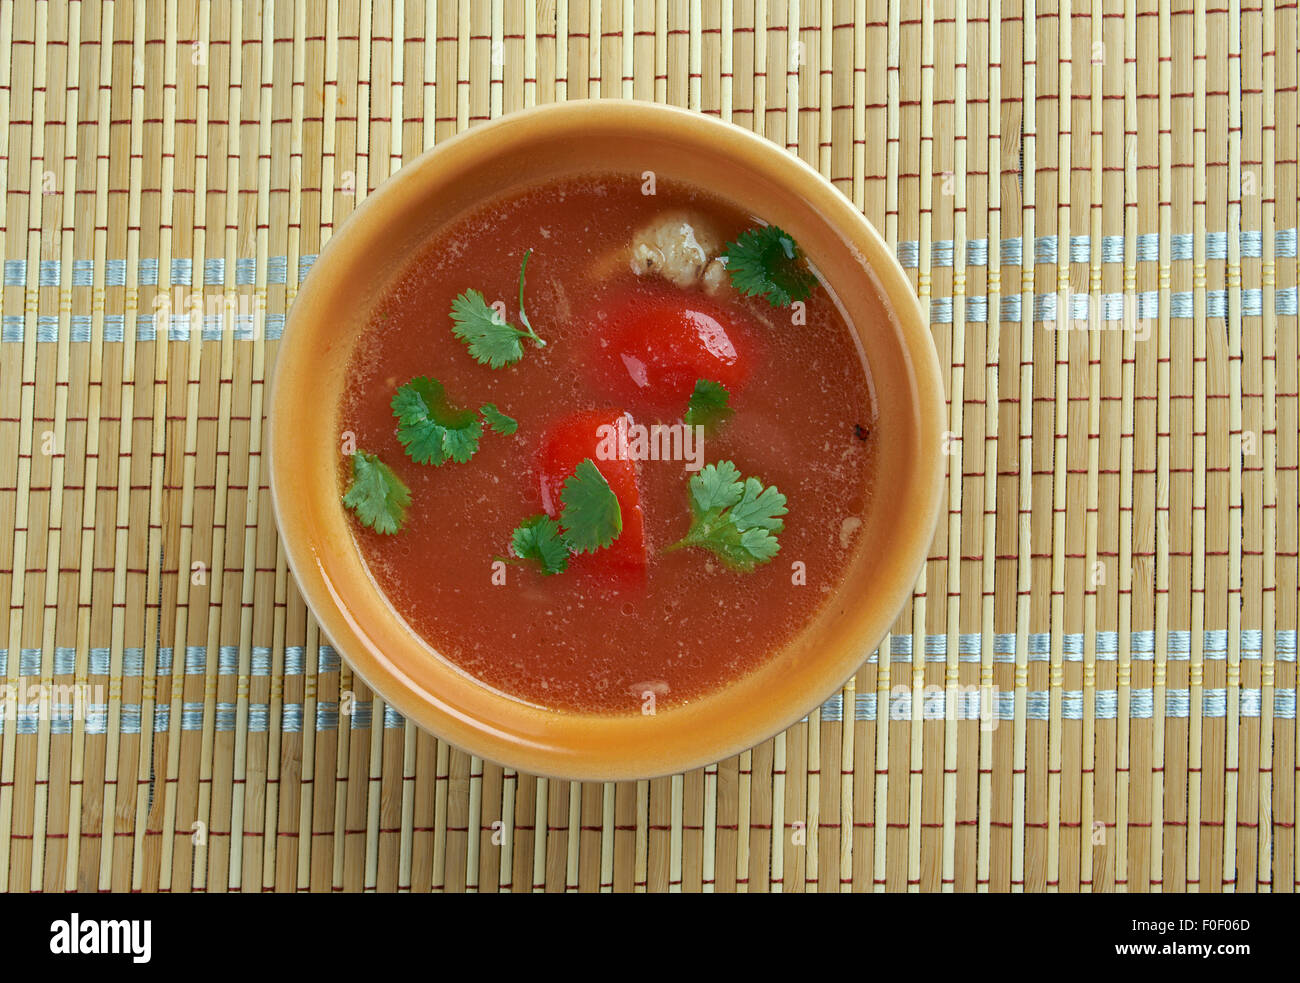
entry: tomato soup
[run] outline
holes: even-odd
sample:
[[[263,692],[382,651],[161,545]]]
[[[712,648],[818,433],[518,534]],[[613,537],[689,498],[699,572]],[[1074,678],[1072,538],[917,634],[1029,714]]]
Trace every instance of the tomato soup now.
[[[715,195],[681,184],[648,188],[640,175],[604,174],[546,182],[487,202],[441,228],[385,289],[351,358],[350,383],[338,408],[341,491],[357,476],[346,457],[356,448],[383,462],[410,493],[398,531],[385,533],[354,520],[356,542],[376,582],[405,622],[441,657],[484,684],[519,700],[557,711],[629,715],[698,699],[764,663],[833,599],[875,492],[873,437],[878,427],[870,381],[857,341],[827,285],[814,279],[803,302],[778,303],[737,289],[742,264],[733,256],[716,265],[708,253],[765,224]],[[780,551],[734,564],[718,552],[692,545],[692,480],[722,461],[785,497],[781,518],[734,542],[763,540],[773,526]],[[488,404],[518,424],[513,433],[493,430],[487,409],[473,456],[422,464],[395,411],[397,390],[419,378],[437,381],[433,392],[458,411],[460,427]],[[517,327],[521,357],[494,368],[453,332],[452,306],[471,289],[503,320]],[[552,552],[560,573],[521,558],[511,539],[529,516],[553,531],[586,508],[597,528],[614,500],[618,531],[611,542],[585,550],[576,530]],[[726,410],[706,426],[687,429],[683,417],[704,383],[726,398]],[[527,251],[522,303],[533,337],[525,336],[520,310],[520,266]],[[597,447],[598,433],[618,445],[613,461]]]

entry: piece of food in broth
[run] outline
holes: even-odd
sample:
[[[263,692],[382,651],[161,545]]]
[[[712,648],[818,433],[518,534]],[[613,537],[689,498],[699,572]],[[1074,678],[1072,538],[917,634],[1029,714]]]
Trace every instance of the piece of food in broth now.
[[[638,276],[658,276],[683,289],[700,287],[710,294],[716,294],[727,285],[724,262],[718,258],[725,244],[710,222],[700,214],[680,209],[673,209],[660,214],[634,232],[631,245],[631,268]]]
[[[543,438],[539,458],[539,480],[541,503],[545,514],[564,523],[562,494],[565,484],[584,460],[591,459],[618,499],[622,525],[621,533],[604,549],[572,556],[569,568],[576,572],[587,572],[607,583],[616,584],[643,579],[647,563],[644,523],[636,462],[625,454],[613,459],[603,459],[599,453],[605,426],[615,427],[625,414],[620,408],[574,412],[552,426]]]
[[[722,306],[696,294],[637,285],[610,303],[605,321],[595,330],[594,370],[597,381],[613,399],[621,400],[634,411],[649,410],[663,415],[684,408],[699,378],[712,380],[735,393],[751,372],[750,343],[738,321]]]

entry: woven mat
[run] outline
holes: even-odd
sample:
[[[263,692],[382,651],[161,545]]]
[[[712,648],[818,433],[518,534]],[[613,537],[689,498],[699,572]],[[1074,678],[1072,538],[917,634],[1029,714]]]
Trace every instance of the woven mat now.
[[[0,740],[0,890],[795,890],[1295,890],[1300,875],[1295,841],[1298,407],[1297,292],[1297,4],[1275,0],[1084,5],[913,0],[529,2],[54,2],[0,1],[0,252],[5,260],[0,378],[0,592],[11,601],[0,666],[6,696]],[[321,245],[364,195],[407,159],[475,122],[533,103],[590,96],[666,100],[754,128],[822,170],[887,235],[928,309],[950,398],[948,505],[924,573],[891,635],[842,693],[787,733],[736,758],[675,778],[607,786],[540,780],[481,761],[414,729],[341,664],[298,597],[274,528],[263,460],[265,395],[287,309]]]

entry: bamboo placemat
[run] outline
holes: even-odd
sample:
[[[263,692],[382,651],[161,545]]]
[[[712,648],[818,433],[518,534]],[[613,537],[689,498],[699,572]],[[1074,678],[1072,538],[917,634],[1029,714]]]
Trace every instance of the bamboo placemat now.
[[[651,890],[1293,890],[1300,881],[1294,824],[1300,353],[1297,349],[1297,3],[1185,0],[1173,4],[926,0],[348,2],[6,1],[0,3],[0,252],[4,259],[0,392],[0,594],[9,597],[0,764],[0,890]],[[950,398],[948,510],[913,598],[890,636],[837,698],[775,740],[704,770],[655,781],[604,786],[540,780],[478,760],[417,730],[371,694],[329,647],[297,594],[273,525],[262,452],[266,388],[287,310],[322,243],[365,195],[405,160],[475,122],[539,102],[592,96],[670,101],[756,129],[826,174],[887,235],[928,308]],[[1053,331],[1062,309],[1093,321]]]

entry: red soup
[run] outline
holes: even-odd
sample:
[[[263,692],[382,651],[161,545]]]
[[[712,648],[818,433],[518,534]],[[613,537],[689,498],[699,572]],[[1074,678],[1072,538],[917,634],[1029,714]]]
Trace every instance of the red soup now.
[[[712,194],[661,181],[650,195],[639,176],[604,174],[543,183],[484,204],[440,229],[384,293],[351,360],[350,383],[339,409],[342,487],[364,561],[397,612],[443,658],[502,694],[554,710],[621,714],[698,699],[759,665],[798,633],[831,597],[855,549],[855,534],[873,498],[875,409],[861,352],[838,304],[788,236]]]

